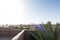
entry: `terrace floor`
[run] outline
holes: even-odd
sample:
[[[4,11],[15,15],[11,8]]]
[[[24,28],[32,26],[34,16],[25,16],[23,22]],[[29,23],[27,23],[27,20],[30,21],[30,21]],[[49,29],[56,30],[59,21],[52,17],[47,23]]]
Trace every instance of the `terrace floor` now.
[[[11,37],[0,37],[0,40],[11,40]]]
[[[0,40],[10,40],[17,34],[22,30],[16,30],[12,29],[8,30],[10,29],[0,29]]]

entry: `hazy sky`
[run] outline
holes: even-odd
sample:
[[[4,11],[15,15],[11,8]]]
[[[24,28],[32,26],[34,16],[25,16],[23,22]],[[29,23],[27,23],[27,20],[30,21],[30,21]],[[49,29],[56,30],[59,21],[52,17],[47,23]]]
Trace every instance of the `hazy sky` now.
[[[58,0],[0,0],[0,24],[22,24],[35,23],[42,23],[42,22],[46,23],[47,21],[51,21],[53,23],[60,22],[60,1]]]

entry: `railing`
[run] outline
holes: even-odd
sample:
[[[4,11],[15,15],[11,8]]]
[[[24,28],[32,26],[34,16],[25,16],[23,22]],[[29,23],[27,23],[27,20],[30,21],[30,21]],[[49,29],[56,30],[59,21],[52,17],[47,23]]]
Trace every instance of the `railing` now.
[[[22,30],[22,31],[12,38],[11,40],[24,40],[24,31],[26,30]]]

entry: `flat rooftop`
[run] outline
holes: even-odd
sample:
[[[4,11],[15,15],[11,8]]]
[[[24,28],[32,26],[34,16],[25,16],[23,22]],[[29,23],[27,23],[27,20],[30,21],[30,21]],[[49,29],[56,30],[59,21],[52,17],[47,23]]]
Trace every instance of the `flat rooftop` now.
[[[2,36],[4,37],[0,37],[0,40],[11,40],[12,37],[6,37]]]
[[[17,34],[22,30],[9,29],[0,29],[0,40],[10,40]]]

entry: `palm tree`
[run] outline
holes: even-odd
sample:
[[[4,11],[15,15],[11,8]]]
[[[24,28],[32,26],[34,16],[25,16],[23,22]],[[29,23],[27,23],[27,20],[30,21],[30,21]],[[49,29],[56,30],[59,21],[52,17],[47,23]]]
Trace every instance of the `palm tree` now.
[[[40,27],[38,26],[36,27],[37,28],[37,31],[36,32],[31,32],[32,37],[33,36],[36,40],[60,40],[60,36],[58,34],[60,29],[60,25],[59,24],[56,24],[55,29],[54,30],[52,30],[52,25],[50,21],[45,24],[43,23],[42,26],[40,25]],[[41,28],[39,29],[39,28]],[[43,29],[41,30],[41,29]],[[42,30],[44,30],[42,31]]]

